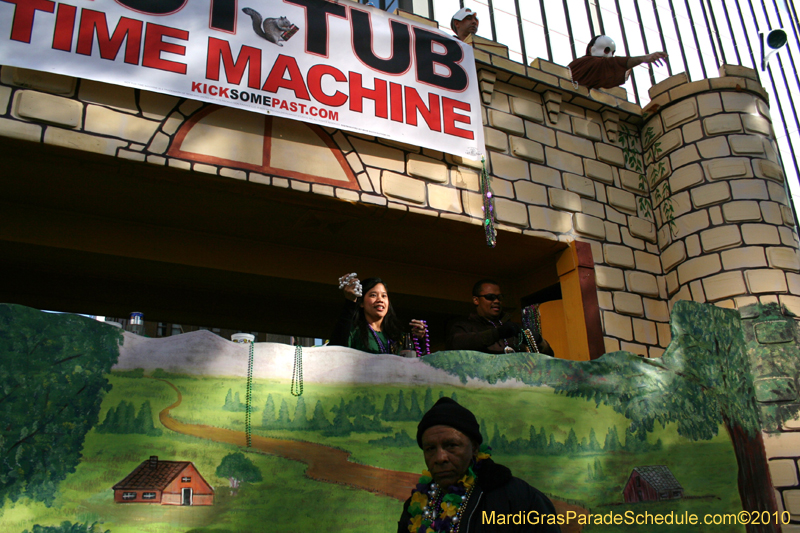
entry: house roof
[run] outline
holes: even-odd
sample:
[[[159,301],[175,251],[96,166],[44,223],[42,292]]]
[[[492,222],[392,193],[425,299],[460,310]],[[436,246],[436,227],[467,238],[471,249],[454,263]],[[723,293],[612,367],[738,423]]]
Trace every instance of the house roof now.
[[[683,488],[674,476],[667,466],[658,465],[646,466],[636,467],[632,470],[638,473],[643,479],[655,489],[659,491],[664,490],[674,490]]]
[[[113,486],[113,490],[162,490],[183,471],[187,467],[193,463],[186,461],[168,461],[158,460],[154,466],[151,466],[151,460],[145,460],[120,482]]]

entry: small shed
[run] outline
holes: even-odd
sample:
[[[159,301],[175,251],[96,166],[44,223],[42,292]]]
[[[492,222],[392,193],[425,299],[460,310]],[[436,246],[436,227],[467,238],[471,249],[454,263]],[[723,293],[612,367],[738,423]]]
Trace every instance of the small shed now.
[[[191,461],[159,461],[158,456],[151,456],[148,460],[144,461],[120,482],[113,486],[115,503],[154,503],[164,505],[213,505],[214,491],[201,475]]]
[[[643,466],[634,468],[624,488],[623,493],[625,503],[632,503],[650,501],[659,501],[679,499],[683,497],[683,488],[667,466],[659,465]]]

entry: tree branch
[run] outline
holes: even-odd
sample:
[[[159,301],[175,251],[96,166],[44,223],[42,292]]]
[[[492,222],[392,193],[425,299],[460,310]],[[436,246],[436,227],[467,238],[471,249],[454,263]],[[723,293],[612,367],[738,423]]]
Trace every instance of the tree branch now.
[[[28,356],[31,356],[36,349],[41,345],[44,340],[44,339],[43,335],[39,340],[33,347],[28,350]],[[45,327],[40,333],[43,333],[49,327]]]
[[[7,399],[12,395],[19,389],[23,386],[20,384],[15,387],[5,396],[1,398],[0,399],[0,403],[4,402]]]
[[[22,439],[21,439],[8,448],[8,452],[7,455],[10,454],[13,449],[41,432],[43,428],[44,428],[55,420],[70,404],[66,403],[52,416],[45,422],[42,423],[37,430]],[[79,395],[86,389],[88,385],[84,385],[80,390],[76,392],[75,396]]]
[[[78,358],[83,356],[85,354],[79,354],[63,359],[54,362],[52,366],[55,366],[67,361]]]
[[[711,390],[711,388],[702,384],[702,383],[699,379],[684,372],[669,368],[663,365],[663,363],[654,361],[649,359],[642,359],[643,363],[662,371],[671,372],[683,378],[689,382],[698,385],[703,392]]]
[[[82,357],[86,354],[79,354],[56,361],[51,366],[56,366],[63,363],[76,358]],[[4,402],[18,390],[24,385],[20,384],[15,387],[6,395],[0,398],[0,403]],[[33,374],[28,374],[32,377],[36,377],[44,373],[50,374],[50,368]]]

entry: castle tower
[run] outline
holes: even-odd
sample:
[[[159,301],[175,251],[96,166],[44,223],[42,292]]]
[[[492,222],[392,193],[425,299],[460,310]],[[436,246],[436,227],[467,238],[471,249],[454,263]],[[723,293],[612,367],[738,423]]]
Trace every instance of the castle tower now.
[[[800,314],[800,259],[798,255],[798,239],[771,123],[767,97],[754,70],[725,64],[720,70],[720,78],[689,82],[684,74],[674,76],[651,88],[652,103],[643,111],[654,115],[644,123],[641,136],[646,162],[646,182],[658,230],[658,239],[670,308],[679,300],[692,300],[740,310],[764,436],[764,443],[777,504],[794,515],[800,513],[800,487],[796,466],[800,455],[800,421],[782,416],[784,409],[796,412],[798,374],[794,364],[785,364],[798,358],[796,321]]]

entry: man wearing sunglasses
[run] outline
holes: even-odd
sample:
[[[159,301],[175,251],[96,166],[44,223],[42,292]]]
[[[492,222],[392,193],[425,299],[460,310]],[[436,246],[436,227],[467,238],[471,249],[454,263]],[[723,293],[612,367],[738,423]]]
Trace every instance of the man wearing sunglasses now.
[[[446,343],[446,350],[471,350],[495,354],[524,351],[523,344],[519,343],[520,338],[521,326],[509,320],[509,315],[505,314],[503,307],[503,296],[498,283],[490,279],[483,279],[474,284],[472,302],[476,307],[474,312],[469,317],[453,321],[448,329]],[[550,345],[538,335],[535,339],[541,353],[553,355]]]

